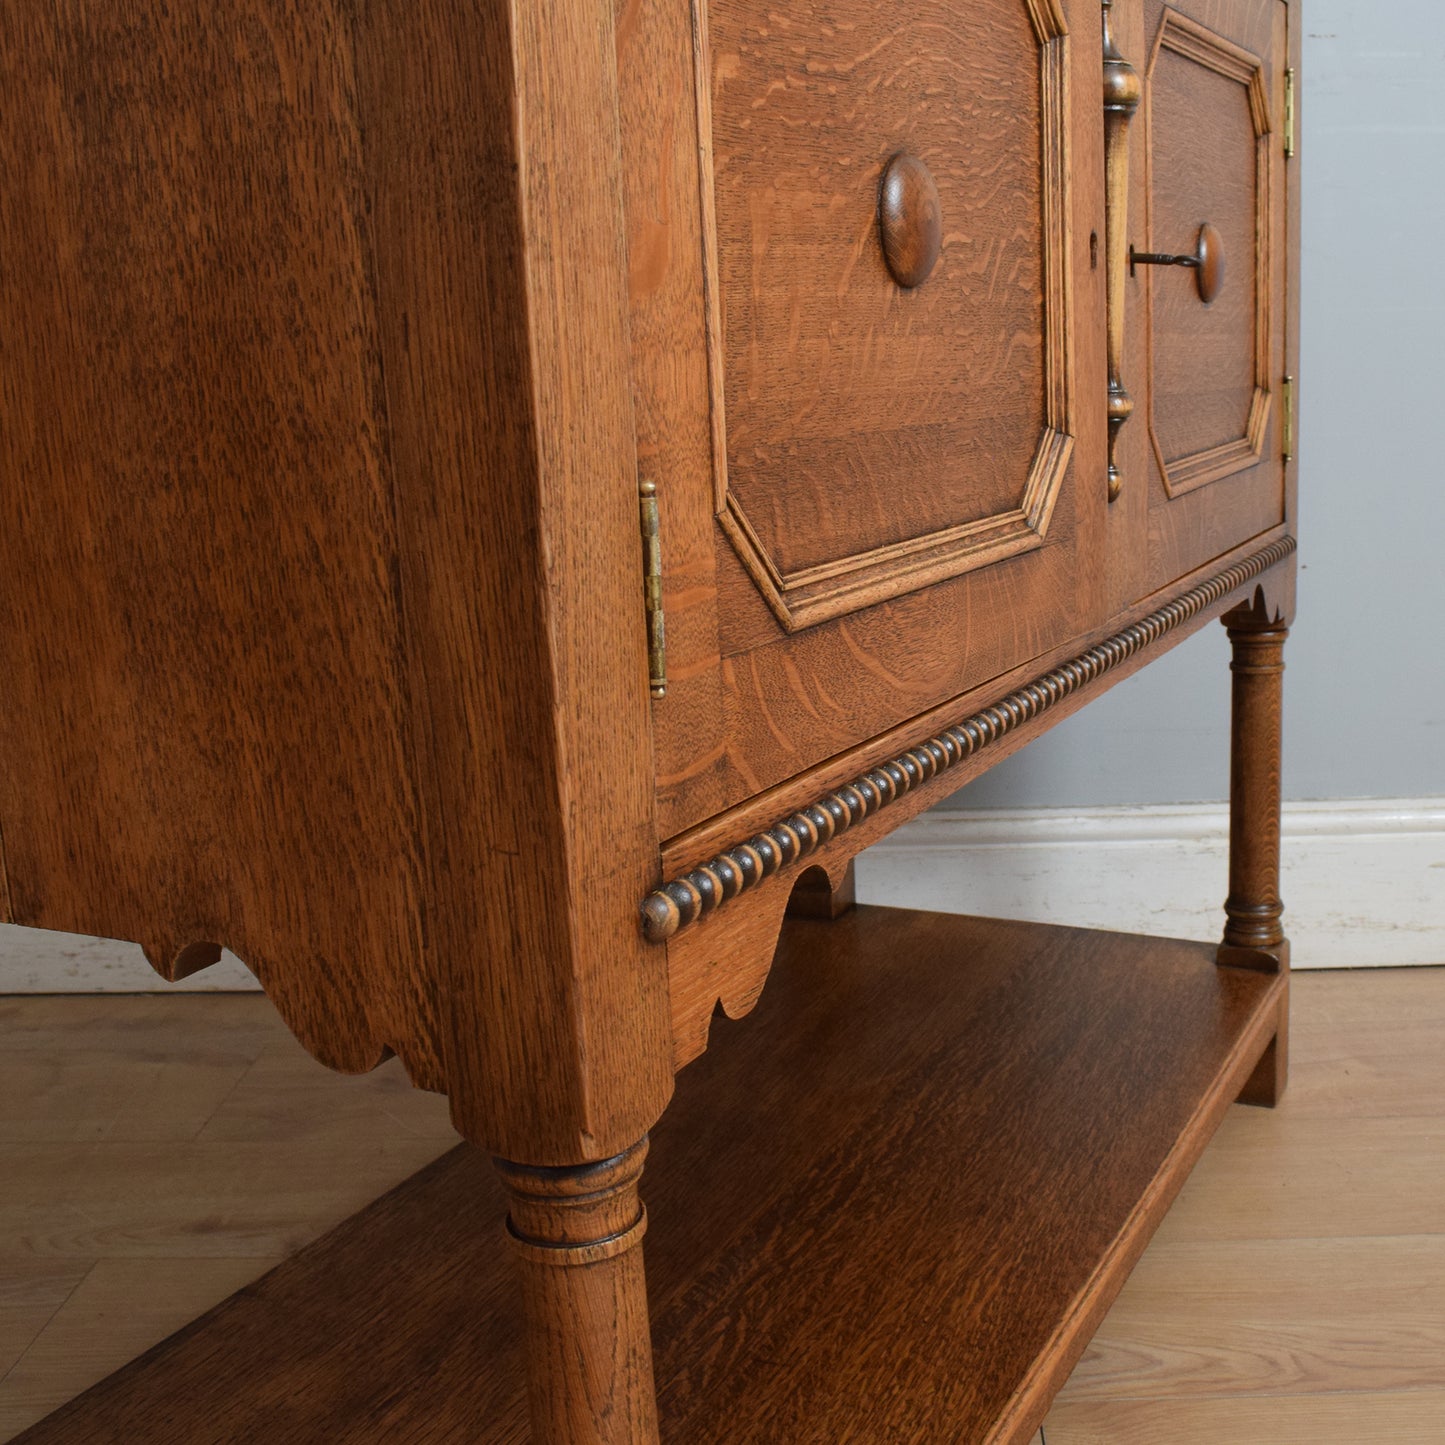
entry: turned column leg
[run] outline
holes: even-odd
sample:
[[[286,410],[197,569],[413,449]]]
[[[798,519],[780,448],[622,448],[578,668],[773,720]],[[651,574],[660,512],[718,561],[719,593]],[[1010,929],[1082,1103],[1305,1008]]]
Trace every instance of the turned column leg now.
[[[1218,952],[1219,964],[1285,974],[1289,967],[1289,944],[1282,927],[1283,906],[1280,893],[1281,777],[1283,648],[1289,632],[1284,624],[1267,622],[1254,612],[1235,612],[1224,619],[1232,645],[1233,692],[1230,814],[1230,874],[1224,936]],[[1241,1095],[1241,1102],[1273,1106],[1283,1092],[1287,1075],[1288,1027],[1287,1003],[1282,1003],[1277,1034]]]
[[[658,1440],[650,1331],[641,1246],[647,1218],[637,1188],[648,1146],[645,1140],[611,1160],[573,1168],[529,1167],[497,1159],[497,1167],[509,1191],[508,1231],[522,1275],[533,1445],[655,1445]]]

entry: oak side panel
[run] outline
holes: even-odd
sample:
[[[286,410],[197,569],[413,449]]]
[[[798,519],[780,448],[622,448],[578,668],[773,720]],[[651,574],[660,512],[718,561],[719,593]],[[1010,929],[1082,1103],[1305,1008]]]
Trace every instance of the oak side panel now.
[[[421,713],[419,778],[428,826],[429,937],[439,993],[447,1000],[447,1071],[454,1118],[461,1133],[519,1164],[576,1164],[621,1153],[647,1132],[671,1093],[665,972],[637,933],[636,901],[657,870],[633,422],[627,374],[626,283],[612,6],[593,0],[471,7],[394,0],[370,7],[363,44],[377,257],[414,685]]]
[[[304,1044],[330,1065],[357,1071],[396,1050],[419,1083],[448,1091],[463,1134],[521,1163],[580,1163],[617,1153],[647,1132],[670,1091],[665,970],[639,940],[635,906],[657,869],[638,538],[612,10],[600,0],[519,5],[267,0],[113,6],[72,0],[42,10],[0,7],[0,72],[10,94],[33,97],[0,118],[0,300],[7,525],[0,533],[0,808],[14,921],[140,940],[169,975],[201,967],[227,944],[251,964]]]
[[[51,6],[0,6],[0,82],[13,101],[0,119],[0,419],[5,526],[0,527],[0,801],[12,922],[140,940],[159,971],[173,978],[205,965],[227,944],[254,969],[307,1047],[336,1068],[363,1070],[394,1048],[421,1084],[442,1081],[434,1002],[422,972],[417,804],[408,767],[408,681],[402,668],[381,350],[363,237],[366,203],[349,6],[330,0],[193,0],[123,7],[67,0]]]

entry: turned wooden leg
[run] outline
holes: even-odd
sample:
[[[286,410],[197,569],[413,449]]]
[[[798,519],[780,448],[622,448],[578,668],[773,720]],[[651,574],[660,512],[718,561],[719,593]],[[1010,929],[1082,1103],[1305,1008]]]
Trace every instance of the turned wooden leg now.
[[[658,1440],[650,1331],[641,1245],[647,1219],[637,1189],[648,1145],[645,1139],[625,1153],[607,1161],[574,1168],[528,1167],[497,1159],[496,1165],[509,1191],[508,1231],[522,1274],[533,1445],[655,1445]]]
[[[1283,904],[1280,895],[1281,773],[1283,649],[1289,629],[1252,611],[1239,611],[1224,618],[1232,646],[1233,693],[1230,816],[1230,876],[1224,935],[1218,954],[1220,964],[1278,973],[1289,971],[1289,945],[1282,927]],[[1282,1004],[1277,1034],[1242,1093],[1241,1102],[1273,1106],[1282,1094],[1287,1076],[1288,1034],[1287,1004]]]

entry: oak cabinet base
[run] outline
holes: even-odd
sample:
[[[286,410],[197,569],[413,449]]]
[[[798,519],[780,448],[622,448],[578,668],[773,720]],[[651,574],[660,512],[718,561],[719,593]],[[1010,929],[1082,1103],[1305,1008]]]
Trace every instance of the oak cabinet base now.
[[[1029,1438],[1230,1103],[1253,1081],[1283,1025],[1284,977],[1215,965],[1212,945],[861,906],[832,921],[792,919],[763,999],[744,1023],[718,1022],[711,1050],[679,1078],[676,1099],[655,1130],[643,1186],[651,1222],[645,1246],[662,1440],[677,1445],[806,1445],[852,1441],[1023,1442]],[[479,1151],[460,1148],[20,1438],[27,1445],[145,1439],[150,1444],[415,1440],[520,1445],[529,1437],[516,1282],[503,1239],[504,1190]]]

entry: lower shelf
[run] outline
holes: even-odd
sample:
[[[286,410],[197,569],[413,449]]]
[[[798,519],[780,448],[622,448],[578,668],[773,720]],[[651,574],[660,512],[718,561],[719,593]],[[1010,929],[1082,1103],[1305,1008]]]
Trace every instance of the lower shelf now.
[[[1286,991],[1282,978],[1216,967],[1208,944],[862,907],[834,922],[790,921],[762,1003],[746,1021],[715,1023],[710,1051],[679,1077],[677,1097],[656,1130],[644,1184],[651,1222],[646,1244],[663,1438],[670,1445],[897,1445],[1026,1441],[1180,1185],[1277,1030]],[[485,1159],[461,1147],[22,1436],[27,1445],[198,1445],[459,1442],[518,1445],[527,1439],[514,1287],[500,1233],[501,1195]]]

